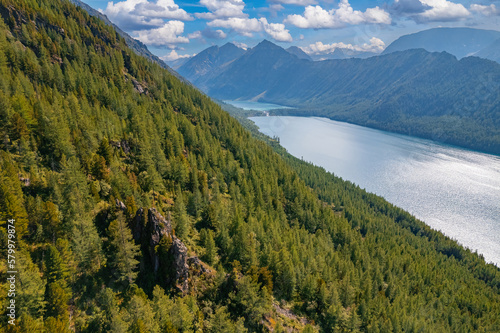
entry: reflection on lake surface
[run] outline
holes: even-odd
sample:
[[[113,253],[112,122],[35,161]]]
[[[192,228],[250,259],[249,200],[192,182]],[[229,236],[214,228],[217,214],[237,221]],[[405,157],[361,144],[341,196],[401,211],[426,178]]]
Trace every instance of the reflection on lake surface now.
[[[268,110],[279,109],[289,109],[290,107],[274,104],[249,101],[238,101],[224,100],[223,102],[245,110],[270,111]]]
[[[390,133],[322,118],[286,117],[251,117],[264,134],[279,137],[281,145],[293,155],[321,166],[335,174],[385,198],[390,202],[408,211],[434,228],[457,240],[462,244],[484,255],[486,261],[500,265],[500,157],[448,146],[422,139]]]

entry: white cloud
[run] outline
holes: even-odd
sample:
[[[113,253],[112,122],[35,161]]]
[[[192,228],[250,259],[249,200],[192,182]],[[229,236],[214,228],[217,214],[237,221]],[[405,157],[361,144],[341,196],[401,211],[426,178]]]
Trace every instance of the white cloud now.
[[[262,31],[262,27],[261,23],[258,19],[254,18],[246,18],[234,17],[232,18],[220,19],[216,19],[212,21],[207,23],[208,26],[213,27],[218,27],[225,28],[233,30],[239,34],[244,35],[242,36],[252,37],[254,32]]]
[[[143,16],[161,18],[167,19],[184,20],[192,20],[193,18],[184,10],[179,8],[179,5],[175,4],[174,0],[159,0],[155,3],[143,0],[136,6],[137,14]],[[132,1],[134,0],[127,0]]]
[[[218,27],[230,29],[241,35],[248,37],[253,37],[253,33],[264,31],[271,37],[277,41],[284,42],[291,42],[293,39],[288,30],[286,29],[284,24],[278,23],[269,23],[266,18],[262,18],[258,19],[254,18],[244,18],[234,17],[236,18],[217,19],[207,23],[208,26],[213,27]]]
[[[172,51],[164,56],[160,57],[163,61],[174,61],[183,58],[189,58],[194,56],[197,54],[190,55],[188,54],[184,55],[180,55],[175,51],[177,50],[172,50]]]
[[[184,21],[194,19],[186,11],[182,9],[172,0],[159,0],[156,2],[151,2],[147,0],[127,0],[114,3],[115,2],[108,2],[106,9],[101,11],[114,23],[124,30],[137,30],[155,27],[161,27],[166,19],[182,20]]]
[[[244,50],[247,50],[248,49],[248,45],[244,43],[238,42],[231,42],[235,45],[240,48]]]
[[[289,42],[293,40],[289,32],[282,23],[269,23],[266,18],[249,18],[247,14],[243,12],[245,4],[242,0],[200,0],[200,4],[206,7],[210,12],[208,13],[195,13],[196,17],[204,19],[210,20],[207,24],[208,27],[216,27],[229,29],[243,36],[250,37],[255,33],[263,31],[276,41]],[[221,30],[216,30],[220,36],[226,37],[226,34]],[[274,9],[280,9],[276,7]]]
[[[455,21],[460,20],[470,15],[470,12],[461,4],[456,3],[446,0],[420,0],[420,2],[430,8],[420,13],[415,16],[416,21],[426,22],[431,21],[436,21],[440,22],[447,21]]]
[[[204,38],[213,39],[225,39],[228,35],[223,31],[219,29],[215,30],[208,28],[208,27],[201,31],[196,31],[192,33],[188,34],[188,38],[191,39],[200,39]]]
[[[271,2],[285,4],[294,5],[305,6],[318,3],[314,0],[271,0]]]
[[[306,7],[303,15],[292,14],[287,17],[285,21],[294,25],[300,28],[311,28],[315,29],[326,28],[340,28],[349,25],[354,25],[368,23],[377,24],[391,24],[391,18],[389,13],[379,7],[367,8],[365,12],[354,10],[349,3],[348,0],[341,0],[337,9],[332,9],[328,11],[319,6],[308,6]]]
[[[268,11],[269,11],[272,17],[276,17],[278,12],[284,9],[284,7],[280,4],[271,4],[267,10]]]
[[[476,12],[486,16],[499,15],[500,15],[500,10],[498,10],[494,4],[488,5],[490,6],[484,5],[472,4],[470,7],[470,11]]]
[[[218,30],[212,31],[214,38],[219,39],[225,39],[227,36],[227,34],[223,31],[219,29]]]
[[[210,12],[208,13],[196,13],[195,16],[203,19],[212,20],[224,18],[246,17],[248,16],[242,12],[246,4],[241,0],[200,0],[200,4],[206,7]]]
[[[313,55],[324,55],[332,53],[337,49],[345,49],[353,51],[364,52],[371,52],[378,53],[383,51],[385,47],[385,43],[378,38],[372,37],[369,43],[365,43],[361,45],[356,45],[348,44],[341,42],[340,43],[324,44],[320,41],[317,42],[306,47],[302,47],[302,50],[308,54]]]
[[[180,21],[174,21],[167,21],[162,27],[154,29],[146,30],[134,31],[133,36],[142,42],[147,45],[151,45],[159,47],[165,47],[174,48],[176,44],[185,43],[189,43],[189,39],[181,35],[183,34],[184,30],[184,23]]]
[[[188,37],[190,39],[200,39],[202,38],[202,34],[201,31],[195,31],[195,32],[188,34],[187,38]]]
[[[292,36],[290,35],[289,30],[285,29],[285,25],[280,23],[268,23],[267,19],[265,18],[260,18],[259,22],[260,21],[265,32],[277,41],[284,42],[292,42],[293,40]]]

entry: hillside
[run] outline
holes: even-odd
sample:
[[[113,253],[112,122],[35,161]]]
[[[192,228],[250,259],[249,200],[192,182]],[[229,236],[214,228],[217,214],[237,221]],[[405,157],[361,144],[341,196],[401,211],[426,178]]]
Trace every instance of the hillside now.
[[[312,61],[312,58],[300,48],[295,46],[292,46],[288,48],[287,47],[286,51],[300,59],[304,59]]]
[[[499,38],[489,45],[476,53],[474,55],[478,57],[491,60],[500,63],[500,38]]]
[[[166,69],[172,74],[182,80],[183,79],[162,60],[157,56],[151,53],[147,47],[140,41],[133,38],[110,21],[107,16],[101,13],[80,0],[69,0],[73,3],[83,9],[92,16],[98,17],[100,19],[108,25],[113,27],[113,28],[125,41],[128,47],[132,49],[135,53],[148,59],[158,64],[162,67]]]
[[[383,54],[412,49],[422,48],[430,52],[447,52],[455,56],[460,59],[467,56],[474,55],[479,51],[487,47],[496,40],[500,38],[500,31],[476,29],[470,28],[434,28],[402,36],[389,45],[384,51]]]
[[[273,140],[249,132],[204,94],[182,82],[157,64],[135,54],[113,28],[67,1],[55,0],[26,1],[0,0],[0,211],[1,332],[265,332],[498,331],[500,323],[500,270],[400,209],[324,171],[289,156]],[[15,255],[16,296],[8,297],[7,254]],[[7,305],[15,297],[16,327],[7,323]],[[11,231],[15,225],[15,252],[8,236]]]
[[[277,45],[264,41],[224,67],[209,71],[206,75],[198,77],[191,82],[211,96],[225,100],[254,100],[296,107],[291,110],[282,110],[279,114],[310,116],[322,116],[366,126],[422,137],[496,154],[500,154],[500,64],[474,57],[469,57],[459,60],[445,52],[433,53],[420,49],[409,50],[363,59],[330,60],[315,62],[297,59]]]
[[[211,46],[188,60],[188,61],[178,68],[178,73],[191,81],[196,81],[197,78],[204,76],[212,72],[217,71],[222,67],[244,54],[246,51],[238,47],[231,43],[228,43],[220,47],[216,46]]]

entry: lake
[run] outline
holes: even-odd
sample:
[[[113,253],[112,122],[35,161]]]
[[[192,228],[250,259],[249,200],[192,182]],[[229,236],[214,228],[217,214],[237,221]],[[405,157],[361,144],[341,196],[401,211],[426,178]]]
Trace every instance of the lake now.
[[[288,109],[292,107],[290,107],[274,104],[249,101],[240,101],[224,100],[223,102],[234,106],[245,110],[267,111],[275,109]]]
[[[500,157],[449,146],[431,141],[382,131],[317,117],[276,117],[251,117],[263,134],[280,137],[280,144],[293,155],[320,166],[340,177],[355,183],[368,191],[382,196],[390,202],[408,211],[432,227],[455,239],[463,245],[484,255],[485,260],[500,266]]]

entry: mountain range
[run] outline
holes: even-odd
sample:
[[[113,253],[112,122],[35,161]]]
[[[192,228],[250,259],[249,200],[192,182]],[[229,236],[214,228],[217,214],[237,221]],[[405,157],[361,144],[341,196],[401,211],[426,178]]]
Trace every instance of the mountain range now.
[[[498,56],[494,57],[490,55],[492,47],[499,51],[500,43],[500,31],[466,28],[434,28],[402,36],[389,45],[383,52],[383,54],[411,49],[422,48],[430,52],[440,52],[444,51],[454,55],[460,59],[464,57],[473,55],[496,61],[500,60]]]
[[[265,40],[253,48],[241,53],[239,57],[235,54],[226,55],[220,66],[205,66],[198,56],[190,60],[189,65],[197,64],[195,74],[184,64],[178,72],[212,97],[224,100],[249,100],[266,102],[295,107],[281,113],[309,116],[326,116],[330,118],[387,130],[429,138],[489,152],[500,153],[500,64],[476,57],[457,58],[446,52],[429,52],[423,49],[414,49],[398,51],[364,59],[355,58],[338,60],[312,61],[299,58],[279,46]],[[218,60],[212,60],[209,64],[216,64]]]
[[[275,140],[248,130],[200,91],[129,47],[127,40],[103,20],[65,0],[0,0],[0,215],[2,291],[15,288],[15,295],[0,291],[0,332],[100,333],[105,332],[239,332],[497,332],[500,324],[500,269],[386,200],[288,154]],[[262,59],[263,69],[294,59],[293,64],[311,63],[267,42],[222,66],[229,67],[242,60],[271,55],[279,60]],[[5,277],[6,269],[14,269],[8,281]]]

